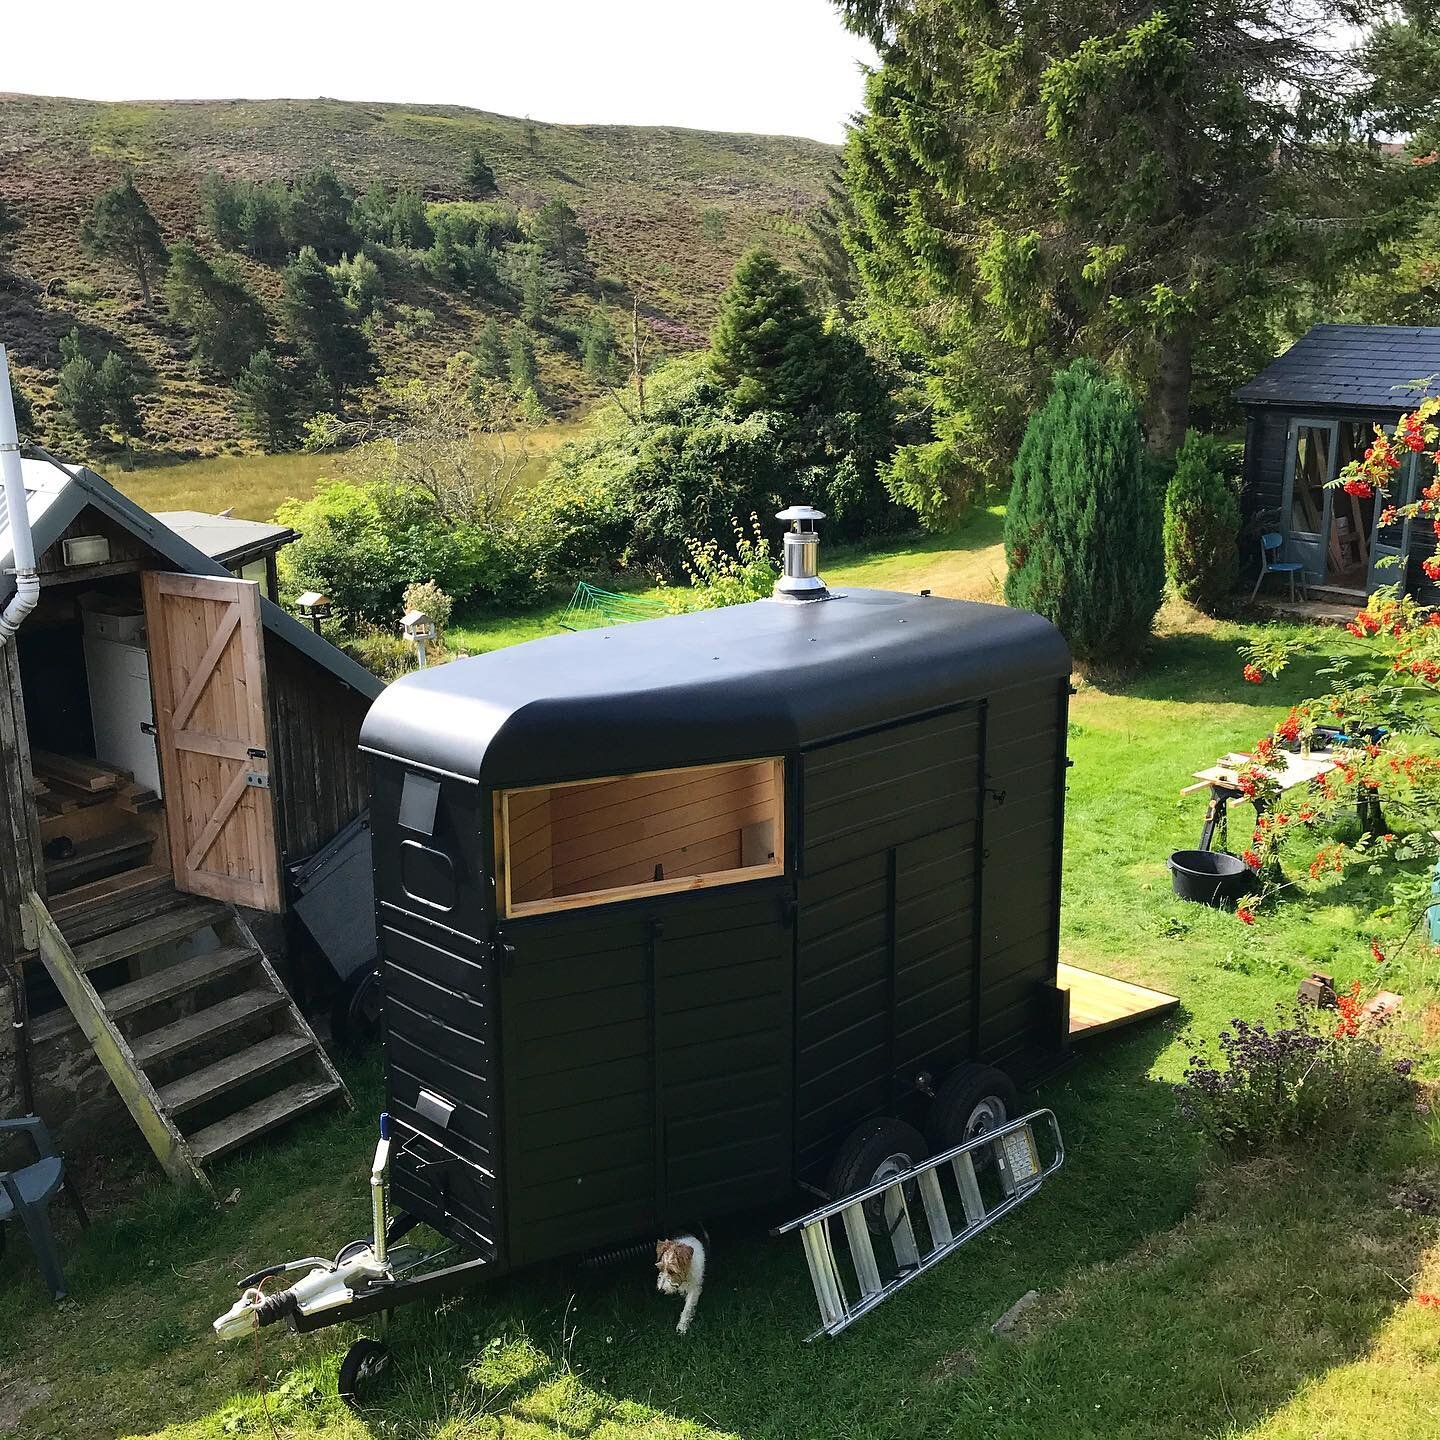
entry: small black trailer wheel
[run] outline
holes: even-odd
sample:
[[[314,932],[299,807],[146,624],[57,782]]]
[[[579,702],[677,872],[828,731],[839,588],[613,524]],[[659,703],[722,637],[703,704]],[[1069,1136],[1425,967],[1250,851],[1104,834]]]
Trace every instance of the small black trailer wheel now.
[[[986,1134],[1019,1113],[1018,1091],[1009,1077],[996,1068],[972,1062],[960,1066],[943,1080],[929,1109],[925,1123],[926,1136],[934,1152],[945,1151]],[[972,1153],[973,1164],[982,1170],[993,1162],[993,1149],[986,1147]]]
[[[894,1117],[883,1116],[864,1123],[851,1132],[837,1153],[829,1171],[827,1187],[832,1197],[837,1199],[904,1172],[925,1158],[929,1152],[924,1136],[912,1126]],[[888,1233],[883,1193],[864,1203],[868,1229],[877,1236]],[[907,1187],[906,1203],[913,1203],[912,1187]]]
[[[339,1397],[350,1408],[358,1411],[365,1402],[369,1390],[388,1366],[390,1355],[388,1347],[379,1340],[366,1337],[353,1342],[340,1365],[337,1387]]]

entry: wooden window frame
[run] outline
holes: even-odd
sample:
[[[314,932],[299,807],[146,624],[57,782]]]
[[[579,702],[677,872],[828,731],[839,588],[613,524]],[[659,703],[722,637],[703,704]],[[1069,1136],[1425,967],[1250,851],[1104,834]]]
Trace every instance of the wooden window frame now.
[[[581,780],[497,790],[493,793],[492,859],[501,918],[513,919],[578,910],[639,899],[783,877],[786,872],[786,779],[784,757],[763,756],[749,759],[592,777]],[[552,792],[622,780],[637,780],[669,775],[688,775],[697,778],[721,771],[758,763],[771,766],[775,798],[775,858],[768,863],[581,892],[537,900],[515,902],[512,897],[509,859],[510,797],[543,791]]]

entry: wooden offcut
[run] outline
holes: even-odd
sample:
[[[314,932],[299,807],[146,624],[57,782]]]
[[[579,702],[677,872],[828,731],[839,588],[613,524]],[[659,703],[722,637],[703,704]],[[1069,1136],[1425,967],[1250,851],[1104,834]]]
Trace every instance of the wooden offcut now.
[[[1060,962],[1055,986],[1069,994],[1069,1034],[1072,1039],[1092,1036],[1173,1011],[1179,1004],[1178,997]]]

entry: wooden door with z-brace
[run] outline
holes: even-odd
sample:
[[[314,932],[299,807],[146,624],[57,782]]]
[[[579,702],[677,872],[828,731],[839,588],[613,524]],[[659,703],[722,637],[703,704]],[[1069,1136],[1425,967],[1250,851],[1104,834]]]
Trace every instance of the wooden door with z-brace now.
[[[267,702],[259,587],[254,581],[150,571],[143,579],[154,710],[168,834],[177,889],[256,909],[277,912],[282,909],[274,798],[270,786]]]

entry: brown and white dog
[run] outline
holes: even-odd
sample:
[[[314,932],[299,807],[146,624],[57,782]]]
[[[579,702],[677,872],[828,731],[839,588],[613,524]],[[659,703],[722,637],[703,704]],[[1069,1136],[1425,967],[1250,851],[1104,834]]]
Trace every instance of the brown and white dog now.
[[[684,1305],[676,1328],[678,1335],[687,1333],[703,1287],[706,1258],[705,1248],[700,1239],[689,1233],[674,1238],[660,1241],[656,1245],[657,1290],[663,1294],[679,1294],[684,1296]]]

